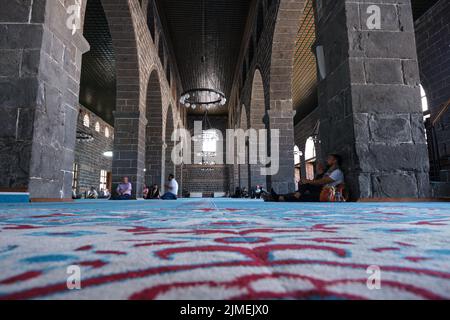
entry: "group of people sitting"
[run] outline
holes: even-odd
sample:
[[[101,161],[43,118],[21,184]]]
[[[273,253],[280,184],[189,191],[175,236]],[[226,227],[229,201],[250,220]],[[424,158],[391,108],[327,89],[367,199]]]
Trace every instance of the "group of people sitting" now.
[[[167,192],[161,196],[161,193],[158,185],[154,184],[151,189],[148,186],[144,185],[143,192],[143,198],[149,200],[153,199],[170,200],[177,200],[179,187],[177,182],[173,174],[168,175],[168,181],[165,185]],[[132,200],[132,185],[129,181],[129,177],[124,177],[121,183],[117,186],[116,191],[117,195],[112,198],[114,200]]]
[[[256,187],[252,187],[249,193],[246,187],[240,188],[241,187],[236,187],[235,192],[233,196],[230,197],[235,198],[245,198],[256,199],[260,199],[265,191],[263,187],[260,185],[256,185]]]
[[[342,160],[340,156],[336,154],[330,154],[327,159],[327,167],[317,162],[316,169],[316,174],[314,180],[302,179],[299,183],[297,192],[282,195],[278,194],[272,189],[270,193],[265,190],[262,186],[258,185],[248,192],[246,188],[242,188],[237,187],[233,198],[247,198],[258,199],[262,198],[267,202],[307,202],[334,201],[338,202],[346,200],[346,194],[344,182],[344,174],[340,168]],[[143,195],[144,199],[177,200],[179,186],[173,174],[170,174],[165,185],[166,192],[161,196],[160,187],[155,183],[151,188],[145,185],[143,189]],[[111,197],[112,200],[128,200],[132,199],[132,192],[133,188],[128,177],[123,177],[122,182],[116,187],[116,195]],[[94,187],[86,193],[86,199],[96,199],[100,197]],[[108,190],[102,190],[101,198],[108,198],[111,196]]]
[[[106,199],[110,198],[111,195],[108,189],[102,189],[99,191],[94,187],[92,187],[87,190],[86,191],[81,193],[77,193],[75,189],[72,190],[72,197],[74,200],[77,199]]]
[[[316,167],[316,175],[314,180],[302,179],[299,184],[297,192],[281,195],[278,194],[272,189],[270,193],[263,193],[263,199],[268,202],[306,202],[333,201],[339,202],[346,200],[344,180],[344,176],[343,172],[340,168],[342,160],[340,156],[336,154],[330,154],[327,159],[327,169],[322,164],[318,163]]]

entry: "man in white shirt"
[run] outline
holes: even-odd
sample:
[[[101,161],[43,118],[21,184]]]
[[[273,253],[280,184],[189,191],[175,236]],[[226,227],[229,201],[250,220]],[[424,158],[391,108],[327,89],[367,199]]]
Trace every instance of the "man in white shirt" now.
[[[341,157],[336,154],[330,154],[327,159],[328,168],[329,168],[322,178],[313,180],[303,179],[299,188],[298,192],[292,194],[282,195],[278,195],[272,190],[271,194],[264,197],[264,201],[275,202],[315,202],[320,201],[320,190],[325,187],[335,187],[344,183],[344,174],[340,168],[341,162]]]
[[[168,178],[168,182],[165,186],[167,191],[161,198],[163,200],[177,200],[178,192],[179,187],[177,182],[175,179],[173,174],[170,174]]]

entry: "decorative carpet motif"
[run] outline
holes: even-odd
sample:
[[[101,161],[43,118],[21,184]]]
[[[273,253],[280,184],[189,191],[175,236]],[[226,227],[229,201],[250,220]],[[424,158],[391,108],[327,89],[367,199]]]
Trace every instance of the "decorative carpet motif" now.
[[[186,199],[174,202],[148,201],[111,202],[107,201],[84,201],[71,204],[0,204],[0,299],[288,299],[450,299],[450,205],[442,203],[404,204],[335,204],[265,203],[257,201],[218,199]],[[81,269],[81,290],[67,290],[67,266],[78,265]],[[368,266],[380,267],[381,290],[370,290],[367,286]]]

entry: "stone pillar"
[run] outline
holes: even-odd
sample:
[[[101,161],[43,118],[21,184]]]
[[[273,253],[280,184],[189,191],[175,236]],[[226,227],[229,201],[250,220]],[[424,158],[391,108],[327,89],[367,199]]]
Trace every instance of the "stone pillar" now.
[[[79,83],[81,70],[81,56],[89,49],[89,45],[84,38],[80,29],[74,33],[65,25],[69,16],[66,11],[69,5],[73,5],[75,1],[43,1],[2,1],[0,18],[0,105],[3,119],[0,131],[0,158],[2,162],[0,172],[0,188],[8,190],[28,190],[31,199],[45,199],[50,200],[71,199],[71,191],[78,110]]]
[[[133,189],[132,198],[141,198],[145,176],[145,136],[147,121],[139,112],[132,112],[128,113],[122,112],[114,112],[115,122],[115,134],[112,169],[113,187],[113,192],[124,176],[127,176],[133,185]]]
[[[409,1],[377,1],[374,8],[374,1],[346,1],[318,1],[317,22],[317,45],[322,45],[324,49],[326,69],[326,78],[319,83],[319,102],[321,118],[320,135],[323,154],[331,152],[341,154],[344,159],[344,169],[352,198],[392,198],[427,197],[429,188],[428,173],[429,167],[419,92],[419,77],[411,6]],[[372,29],[372,17],[377,18],[376,13],[379,7],[381,23],[380,29]]]
[[[275,191],[279,193],[287,193],[295,191],[294,174],[294,136],[293,119],[294,113],[292,110],[292,100],[287,101],[273,101],[270,109],[268,112],[270,127],[269,137],[273,137],[273,130],[278,130],[279,134],[279,142],[278,146],[279,150],[279,154],[275,156],[275,150],[271,149],[270,152],[271,157],[278,156],[279,164],[279,169],[277,174],[268,177],[268,188],[274,188]],[[270,140],[268,140],[268,146],[270,146]]]

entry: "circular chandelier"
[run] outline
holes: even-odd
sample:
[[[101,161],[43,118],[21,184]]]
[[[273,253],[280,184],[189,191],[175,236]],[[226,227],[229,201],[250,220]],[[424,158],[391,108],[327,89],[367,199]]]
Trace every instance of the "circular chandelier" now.
[[[212,89],[200,88],[198,89],[192,89],[185,92],[181,95],[180,102],[182,104],[188,108],[196,109],[198,107],[205,107],[207,110],[213,107],[218,106],[223,106],[226,104],[227,100],[224,94],[222,92]]]

